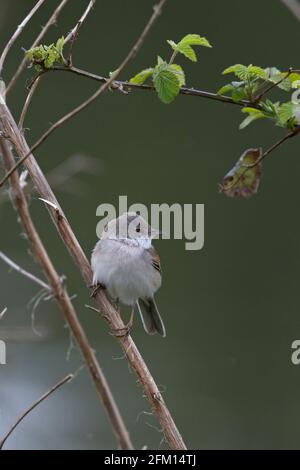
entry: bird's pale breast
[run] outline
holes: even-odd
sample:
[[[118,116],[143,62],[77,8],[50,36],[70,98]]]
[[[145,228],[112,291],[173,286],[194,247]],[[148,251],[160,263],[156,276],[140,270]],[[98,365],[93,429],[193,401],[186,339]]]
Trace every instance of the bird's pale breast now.
[[[129,305],[133,305],[138,298],[151,298],[161,284],[161,274],[152,266],[152,257],[148,250],[142,247],[138,246],[129,245],[119,240],[103,239],[98,242],[93,252],[92,257],[93,280],[94,284],[99,283],[104,284],[112,298],[117,298],[123,303]]]

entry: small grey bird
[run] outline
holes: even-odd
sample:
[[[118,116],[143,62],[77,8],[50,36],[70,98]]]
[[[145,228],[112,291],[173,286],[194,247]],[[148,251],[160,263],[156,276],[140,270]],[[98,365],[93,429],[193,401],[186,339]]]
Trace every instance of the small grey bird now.
[[[93,272],[93,282],[95,286],[100,285],[104,286],[112,298],[126,305],[133,306],[132,315],[135,304],[137,305],[145,331],[149,334],[160,333],[164,338],[166,335],[165,328],[154,299],[154,295],[161,285],[161,275],[160,258],[152,244],[152,240],[159,232],[151,227],[138,213],[129,212],[123,214],[118,218],[110,221],[106,226],[92,253],[91,263]]]

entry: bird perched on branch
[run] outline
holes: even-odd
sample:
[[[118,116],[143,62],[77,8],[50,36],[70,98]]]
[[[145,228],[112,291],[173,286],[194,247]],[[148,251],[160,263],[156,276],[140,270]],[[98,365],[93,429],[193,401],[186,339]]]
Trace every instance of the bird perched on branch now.
[[[124,304],[132,306],[131,325],[135,305],[137,305],[145,331],[149,334],[159,333],[163,338],[166,334],[164,325],[159,313],[154,299],[154,295],[161,285],[161,275],[160,258],[152,244],[152,240],[160,232],[152,227],[137,213],[129,212],[122,214],[119,218],[111,220],[104,229],[102,234],[93,251],[91,261],[95,291],[102,287],[106,288],[111,298]]]

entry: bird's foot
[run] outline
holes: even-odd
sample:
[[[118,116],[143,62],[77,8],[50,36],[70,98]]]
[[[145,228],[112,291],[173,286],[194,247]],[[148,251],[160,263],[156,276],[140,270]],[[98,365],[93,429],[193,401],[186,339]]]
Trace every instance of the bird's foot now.
[[[124,337],[129,335],[131,331],[133,325],[134,313],[134,307],[131,312],[131,315],[129,321],[124,327],[117,329],[116,328],[112,334],[117,337]]]
[[[97,294],[100,290],[105,289],[105,286],[103,284],[99,283],[98,283],[95,285],[93,284],[88,287],[93,288],[91,295],[92,298],[95,298]]]

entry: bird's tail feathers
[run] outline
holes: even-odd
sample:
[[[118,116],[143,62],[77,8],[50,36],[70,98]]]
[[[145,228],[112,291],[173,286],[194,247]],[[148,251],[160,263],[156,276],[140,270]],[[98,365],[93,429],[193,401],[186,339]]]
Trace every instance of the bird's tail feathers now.
[[[147,333],[151,335],[157,333],[158,333],[164,337],[166,336],[166,333],[163,321],[158,311],[154,298],[150,299],[139,299],[137,302],[138,309],[141,317],[144,328]]]

